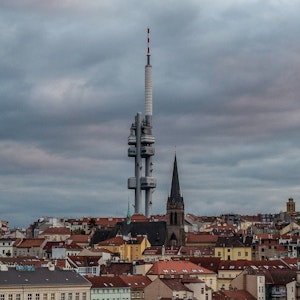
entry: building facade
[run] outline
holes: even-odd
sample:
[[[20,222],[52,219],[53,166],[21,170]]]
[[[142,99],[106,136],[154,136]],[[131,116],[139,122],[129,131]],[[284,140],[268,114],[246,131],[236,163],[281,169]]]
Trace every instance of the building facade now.
[[[90,300],[90,291],[91,283],[74,271],[58,270],[53,268],[37,268],[21,266],[16,268],[8,268],[2,265],[0,273],[0,299],[3,300]]]

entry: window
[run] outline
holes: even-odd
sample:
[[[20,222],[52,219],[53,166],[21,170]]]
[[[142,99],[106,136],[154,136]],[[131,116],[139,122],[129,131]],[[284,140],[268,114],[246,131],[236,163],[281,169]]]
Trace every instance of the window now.
[[[35,294],[35,300],[40,300],[40,294]]]
[[[61,300],[65,300],[65,293],[61,293]]]
[[[51,300],[55,300],[55,293],[51,293]]]
[[[238,252],[238,256],[241,256],[241,252],[239,250]]]
[[[9,294],[8,296],[8,300],[13,300],[13,294]]]
[[[245,254],[246,258],[248,256],[248,252],[246,250]]]
[[[86,292],[83,292],[82,295],[82,300],[86,300]]]
[[[75,300],[79,300],[79,293],[77,291],[75,295]]]
[[[21,294],[16,294],[16,300],[20,300],[21,298]]]
[[[45,294],[44,292],[43,296],[43,300],[47,300],[48,298],[48,294]]]
[[[5,294],[0,294],[0,300],[4,300],[5,298]]]
[[[27,296],[27,300],[32,300],[32,294],[28,294]]]
[[[72,293],[68,293],[68,300],[72,300]]]

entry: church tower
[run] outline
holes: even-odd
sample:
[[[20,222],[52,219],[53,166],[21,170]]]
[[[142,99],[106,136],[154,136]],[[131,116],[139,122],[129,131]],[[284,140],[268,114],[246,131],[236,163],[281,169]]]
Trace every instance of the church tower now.
[[[291,215],[295,213],[296,211],[295,203],[293,199],[294,198],[290,198],[289,198],[287,203],[286,201],[286,211],[288,215]]]
[[[166,211],[167,232],[166,243],[167,246],[180,246],[185,245],[184,217],[184,201],[180,191],[177,163],[176,154],[175,156],[173,168],[173,171],[170,196],[168,197]]]

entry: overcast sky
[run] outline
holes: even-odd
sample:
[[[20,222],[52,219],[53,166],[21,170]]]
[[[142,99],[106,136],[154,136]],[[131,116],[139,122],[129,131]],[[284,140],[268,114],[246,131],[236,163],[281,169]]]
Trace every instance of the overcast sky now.
[[[126,216],[128,203],[134,204],[134,190],[127,190],[127,177],[134,177],[134,159],[127,156],[129,129],[137,112],[144,112],[144,67],[146,63],[147,27],[151,27],[151,63],[153,67],[153,131],[156,138],[153,176],[157,178],[157,188],[153,195],[153,214],[164,214],[169,191],[175,150],[177,156],[180,184],[185,203],[185,212],[199,215],[276,213],[286,210],[286,201],[292,197],[298,206],[300,194],[300,37],[300,1],[264,0],[204,0],[198,1],[80,0],[2,0],[0,7],[0,218],[9,221],[10,227],[27,226],[38,218],[44,216],[82,217]]]

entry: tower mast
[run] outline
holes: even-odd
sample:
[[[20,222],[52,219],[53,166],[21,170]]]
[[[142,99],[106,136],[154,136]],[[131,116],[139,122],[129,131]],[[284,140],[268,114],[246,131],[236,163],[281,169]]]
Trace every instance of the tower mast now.
[[[145,216],[150,217],[152,213],[152,195],[153,191],[156,186],[156,179],[152,177],[153,168],[152,157],[155,152],[153,145],[155,141],[155,138],[152,134],[152,67],[150,63],[150,30],[148,27],[147,32],[147,63],[145,67],[145,117],[142,121],[141,113],[138,113],[135,118],[135,123],[132,124],[130,131],[130,135],[128,138],[128,145],[130,145],[127,156],[135,158],[135,177],[128,178],[128,189],[135,189],[135,214],[142,214],[142,190],[145,190]],[[145,158],[145,170],[144,177],[142,177],[142,162]]]

